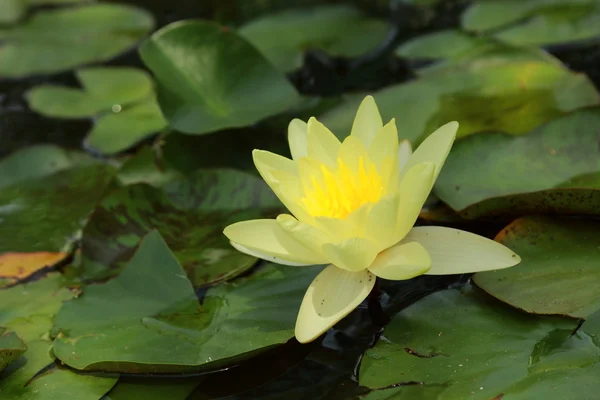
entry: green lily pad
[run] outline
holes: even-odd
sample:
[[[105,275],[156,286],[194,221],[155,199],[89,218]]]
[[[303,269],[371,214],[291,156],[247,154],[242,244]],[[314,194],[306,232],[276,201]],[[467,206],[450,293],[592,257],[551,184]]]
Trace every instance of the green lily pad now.
[[[498,240],[521,256],[522,262],[515,268],[490,272],[477,273],[474,277],[474,282],[481,288],[495,297],[527,312],[539,314],[555,314],[566,315],[577,318],[586,318],[596,311],[600,310],[600,294],[597,289],[600,285],[600,250],[598,240],[600,236],[600,224],[590,221],[577,221],[554,219],[543,217],[525,217],[514,222],[506,228],[497,236]]]
[[[155,99],[152,80],[146,72],[135,68],[113,67],[83,68],[76,73],[83,89],[78,89],[53,85],[40,85],[27,92],[29,107],[45,116],[65,118],[74,118],[95,117],[94,126],[85,140],[84,145],[93,151],[108,154],[113,154],[129,148],[149,135],[165,128],[167,124]]]
[[[43,279],[30,283],[23,284],[0,290],[0,324],[16,332],[21,338],[27,342],[38,339],[47,334],[52,326],[52,319],[64,301],[72,297],[72,293],[64,287],[63,280],[60,274],[54,273]]]
[[[184,178],[184,173],[177,168],[167,159],[163,156],[162,147],[156,144],[152,146],[146,146],[140,149],[132,156],[123,163],[115,178],[123,185],[132,185],[138,183],[145,183],[152,186],[161,186],[173,180]]]
[[[392,86],[373,93],[384,120],[395,118],[400,127],[399,134],[401,138],[408,139],[415,145],[440,126],[452,120],[460,121],[460,126],[457,134],[459,138],[483,131],[500,131],[515,135],[521,135],[549,120],[579,108],[600,103],[600,98],[587,77],[572,73],[564,67],[549,62],[529,60],[510,60],[500,63],[494,62],[482,68],[485,63],[479,58],[469,63],[461,64],[459,68],[445,68],[408,83]],[[354,114],[363,96],[355,96],[321,116],[321,121],[341,138],[350,132]]]
[[[501,215],[521,215],[529,213],[598,214],[600,210],[597,206],[600,200],[600,188],[596,173],[600,173],[600,161],[597,148],[600,136],[594,125],[600,123],[600,108],[579,111],[550,122],[522,137],[512,137],[497,133],[479,134],[456,143],[452,150],[436,183],[435,194],[443,201],[466,218]]]
[[[181,379],[174,380],[167,382],[151,380],[132,382],[120,382],[107,394],[100,400],[162,400],[166,399],[173,400],[186,400],[190,394],[198,384],[199,379],[187,380]]]
[[[82,242],[83,266],[83,277],[87,279],[98,279],[114,275],[127,264],[141,238],[154,228],[159,230],[195,286],[209,285],[235,277],[252,267],[256,262],[256,258],[239,252],[232,247],[222,232],[227,225],[239,221],[271,214],[280,203],[260,178],[234,170],[202,170],[188,179],[175,180],[162,188],[155,188],[145,184],[130,185],[113,192],[105,197],[94,212],[84,230]]]
[[[412,59],[433,59],[455,57],[466,52],[471,51],[489,42],[485,38],[472,36],[464,32],[457,30],[444,30],[416,37],[405,42],[394,52],[399,56]]]
[[[16,183],[30,179],[46,177],[55,173],[75,166],[86,165],[94,163],[93,158],[83,152],[67,150],[54,145],[34,145],[15,152],[0,161],[0,188],[12,185]]]
[[[493,30],[492,34],[497,38],[506,42],[515,44],[546,45],[561,44],[589,40],[595,40],[600,34],[600,29],[598,23],[600,19],[600,7],[595,0],[554,0],[504,1],[494,0],[475,3],[468,8],[462,18],[463,28],[470,30],[484,31]]]
[[[382,338],[373,349],[367,350],[360,367],[359,382],[371,388],[385,388],[391,385],[414,383],[409,387],[399,389],[397,393],[402,395],[404,390],[410,390],[410,399],[483,400],[510,398],[520,392],[522,387],[535,382],[544,387],[567,386],[573,390],[567,379],[556,381],[552,372],[568,374],[575,369],[590,379],[595,376],[600,358],[600,349],[591,336],[582,330],[572,335],[578,322],[564,318],[532,316],[499,304],[493,299],[478,291],[467,289],[462,291],[449,290],[436,293],[414,304],[395,316],[385,330]],[[596,390],[600,389],[600,382],[594,378]],[[560,387],[563,393],[566,387]]]
[[[144,10],[129,5],[108,4],[93,4],[77,7],[43,11],[39,11],[24,23],[10,28],[0,29],[0,77],[19,78],[37,74],[47,74],[61,72],[88,63],[107,60],[130,48],[147,34],[153,27],[153,17]]]
[[[62,399],[97,400],[110,390],[118,380],[113,377],[106,377],[78,374],[70,370],[52,366],[36,377],[38,372],[53,363],[54,359],[50,356],[51,348],[51,342],[39,339],[27,343],[29,348],[26,354],[7,368],[0,375],[0,381],[2,385],[0,392],[3,398],[10,399],[20,399],[51,400]]]
[[[147,235],[129,264],[118,277],[104,284],[87,286],[82,296],[65,304],[55,319],[54,331],[57,335],[54,345],[54,354],[67,365],[82,370],[171,372],[202,368],[215,368],[249,356],[260,350],[286,341],[293,336],[293,328],[296,314],[305,290],[321,267],[291,268],[272,265],[262,269],[248,278],[238,280],[229,285],[221,285],[209,290],[200,306],[193,288],[181,267],[156,230]]]
[[[326,5],[309,9],[289,10],[259,18],[248,23],[239,28],[239,34],[261,51],[265,57],[281,70],[287,72],[301,67],[303,62],[303,55],[306,50],[315,49],[322,50],[331,55],[338,56],[356,57],[374,49],[384,41],[388,32],[388,25],[382,20],[369,18],[353,7],[345,5]]]
[[[21,356],[27,349],[26,344],[13,332],[7,332],[7,328],[0,327],[0,373],[10,364]]]
[[[207,21],[184,21],[171,24],[155,33],[140,46],[140,56],[156,77],[159,103],[164,114],[173,129],[186,133],[203,134],[227,128],[246,126],[288,109],[299,101],[299,96],[289,81],[248,42],[226,27]]]
[[[77,167],[60,171],[53,175],[38,179],[23,181],[0,190],[0,236],[4,238],[0,244],[0,254],[6,252],[60,252],[72,244],[110,181],[114,172],[112,167],[100,164],[81,167]]]

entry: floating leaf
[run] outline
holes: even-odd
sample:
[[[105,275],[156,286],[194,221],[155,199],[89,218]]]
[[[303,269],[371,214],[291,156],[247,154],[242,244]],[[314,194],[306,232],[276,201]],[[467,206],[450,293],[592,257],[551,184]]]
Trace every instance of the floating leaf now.
[[[119,276],[101,285],[90,285],[79,298],[65,304],[55,319],[55,331],[58,335],[54,344],[54,353],[61,361],[74,368],[87,370],[176,372],[200,368],[214,368],[250,355],[254,352],[286,341],[293,336],[293,326],[297,311],[306,288],[321,268],[295,268],[271,266],[262,269],[250,277],[210,289],[200,306],[193,288],[181,267],[156,230],[147,235],[128,265]]]
[[[598,214],[600,210],[597,206],[600,201],[600,183],[595,174],[600,173],[600,160],[598,156],[598,146],[600,134],[595,127],[600,121],[600,109],[590,109],[576,112],[548,123],[522,137],[512,137],[497,133],[479,134],[456,143],[436,183],[435,194],[465,218],[500,215],[521,215],[529,213]]]
[[[27,347],[23,341],[13,332],[7,332],[6,328],[0,327],[0,373],[10,364],[21,356],[27,349]]]
[[[37,281],[19,285],[6,289],[0,289],[0,325],[8,328],[14,331],[27,342],[38,339],[48,333],[52,325],[52,320],[55,314],[61,306],[63,301],[72,297],[71,292],[64,287],[61,275],[57,273]]]
[[[24,357],[10,365],[0,376],[2,397],[8,399],[26,399],[45,400],[66,399],[89,400],[97,400],[112,388],[117,379],[113,377],[106,377],[78,374],[69,370],[49,365],[55,361],[50,355],[51,342],[41,339],[28,342],[28,350]],[[46,367],[50,367],[38,376],[35,375]]]
[[[290,10],[265,16],[250,22],[239,28],[239,34],[261,51],[266,57],[270,61],[281,70],[287,72],[298,68],[302,65],[304,52],[313,49],[318,49],[334,56],[356,57],[373,50],[385,40],[388,29],[387,25],[384,21],[366,17],[360,11],[353,7],[345,5],[326,5],[310,9]]]
[[[142,184],[128,186],[113,192],[104,198],[91,217],[83,233],[82,250],[84,260],[83,276],[88,279],[97,279],[116,274],[132,256],[136,246],[143,236],[153,229],[159,230],[195,286],[207,285],[232,278],[244,272],[255,264],[256,258],[241,253],[233,248],[222,233],[223,229],[231,223],[250,218],[257,218],[264,214],[271,215],[274,208],[280,204],[261,179],[236,170],[209,170],[200,171],[189,179],[175,180],[161,189]]]
[[[516,135],[521,135],[549,120],[581,107],[598,104],[600,100],[595,89],[586,76],[573,73],[563,67],[550,62],[517,60],[491,63],[484,68],[485,62],[479,58],[457,68],[445,68],[408,83],[388,87],[373,94],[385,121],[395,118],[400,127],[398,134],[416,144],[440,126],[452,120],[460,121],[458,138],[484,131],[500,131]],[[347,135],[351,129],[352,118],[363,96],[357,96],[350,99],[322,116],[321,121],[340,137]]]
[[[15,152],[0,161],[0,188],[11,185],[17,182],[35,178],[40,178],[51,175],[59,171],[70,168],[74,166],[91,164],[95,161],[89,156],[83,152],[66,150],[54,145],[35,145]]]
[[[466,33],[456,30],[444,30],[416,37],[405,42],[396,50],[396,54],[402,57],[414,59],[433,59],[454,57],[482,46],[490,41],[479,37],[472,36]]]
[[[252,46],[234,32],[223,26],[207,21],[184,21],[172,24],[155,33],[140,46],[140,53],[143,60],[156,77],[158,84],[158,100],[164,114],[173,129],[186,133],[201,134],[228,128],[250,125],[272,115],[285,111],[299,101],[299,96],[289,81]]]
[[[153,28],[153,19],[149,13],[136,7],[108,3],[106,4],[92,4],[84,6],[43,11],[39,11],[24,23],[10,28],[0,29],[0,77],[20,78],[35,74],[46,74],[69,70],[74,67],[91,62],[108,60],[131,47],[148,33]]]
[[[27,3],[23,0],[4,0],[0,2],[0,25],[14,23],[20,20],[25,14],[27,10]]]
[[[101,164],[77,167],[60,171],[53,175],[38,179],[26,180],[0,190],[0,235],[3,239],[0,245],[0,254],[8,252],[61,252],[73,242],[88,216],[103,193],[114,172],[114,168]]]
[[[600,251],[598,240],[600,236],[600,224],[592,221],[563,220],[540,217],[525,217],[516,221],[500,232],[496,239],[520,255],[523,260],[515,269],[477,273],[474,278],[475,283],[487,292],[501,300],[530,313],[566,315],[577,318],[586,318],[596,311],[600,310],[600,294],[597,289],[600,285]]]
[[[34,252],[32,253],[8,253],[0,254],[0,288],[6,285],[13,284],[31,275],[37,271],[45,267],[52,266],[67,257],[67,253],[59,252],[55,253],[49,252]]]
[[[595,378],[600,354],[600,350],[594,340],[584,331],[572,334],[578,322],[562,318],[532,316],[499,304],[485,294],[470,290],[448,290],[433,294],[407,308],[393,318],[390,324],[385,327],[384,336],[374,347],[366,352],[360,368],[360,384],[373,388],[383,388],[393,385],[414,382],[414,386],[399,389],[398,393],[410,392],[409,399],[424,399],[443,398],[449,400],[473,400],[508,399],[520,392],[520,387],[536,382],[561,391],[573,388],[567,379],[554,380],[552,370],[567,374],[573,369],[583,371],[598,390],[600,384]]]

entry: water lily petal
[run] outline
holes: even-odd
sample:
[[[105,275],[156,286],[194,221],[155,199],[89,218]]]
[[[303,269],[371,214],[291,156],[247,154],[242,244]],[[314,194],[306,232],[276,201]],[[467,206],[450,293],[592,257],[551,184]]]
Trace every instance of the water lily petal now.
[[[414,166],[408,171],[400,183],[399,190],[400,198],[395,240],[399,241],[412,229],[425,202],[431,190],[433,177],[435,166],[431,163],[423,163]]]
[[[267,255],[278,259],[296,264],[304,264],[308,265],[323,264],[327,262],[323,257],[311,251],[307,248],[296,241],[283,231],[275,219],[260,219],[240,222],[230,225],[225,228],[223,233],[228,237],[231,242],[236,244],[238,249],[242,248],[253,252]]]
[[[352,136],[348,136],[341,145],[338,153],[338,157],[343,163],[347,167],[355,174],[358,174],[360,158],[363,158],[363,163],[370,158],[366,149],[360,140],[356,137]]]
[[[299,221],[291,215],[286,214],[282,214],[277,217],[276,221],[284,232],[304,246],[313,252],[322,256],[325,257],[322,250],[322,246],[327,243],[331,242],[330,237],[326,234],[313,226]]]
[[[408,161],[413,153],[411,144],[409,140],[404,140],[399,143],[398,152],[398,165],[399,171],[402,171],[405,167]]]
[[[399,196],[397,195],[388,197],[381,200],[377,203],[370,207],[368,215],[366,219],[365,236],[376,242],[379,252],[397,243],[396,236],[396,226],[398,218],[399,206]]]
[[[307,132],[308,127],[306,122],[296,118],[292,120],[288,126],[288,141],[292,157],[294,160],[298,160],[303,157],[306,157],[308,149]]]
[[[374,99],[372,96],[366,96],[359,106],[351,131],[351,136],[356,136],[363,144],[367,148],[370,146],[371,142],[377,133],[383,126],[382,119]]]
[[[379,277],[390,280],[405,280],[424,274],[430,269],[432,261],[426,249],[419,242],[403,242],[392,247],[380,253],[369,268],[372,273]]]
[[[389,123],[384,126],[377,132],[372,141],[369,148],[369,158],[375,162],[378,169],[381,173],[381,161],[389,157],[396,159],[398,152],[398,134],[394,118]]]
[[[268,151],[258,150],[253,150],[252,154],[254,163],[261,177],[271,186],[273,182],[272,172],[280,170],[293,174],[297,174],[297,167],[294,161],[274,153]]]
[[[313,265],[315,264],[298,263],[287,260],[274,256],[247,248],[239,244],[234,242],[229,243],[237,250],[243,253],[268,261],[279,264],[290,266],[306,266]]]
[[[315,118],[311,117],[308,122],[307,127],[307,153],[308,157],[316,159],[321,162],[327,164],[331,167],[335,166],[338,153],[341,143],[333,133]]]
[[[444,125],[428,136],[414,152],[404,167],[400,179],[414,166],[426,162],[431,162],[435,164],[435,171],[433,177],[433,185],[449,153],[456,136],[459,124],[455,121]]]
[[[296,322],[295,335],[299,342],[306,343],[313,341],[346,316],[358,306],[370,293],[375,283],[376,278],[367,270],[356,272],[345,271],[331,264],[323,270],[313,281],[309,287],[303,299]]]
[[[345,218],[342,219],[338,218],[320,217],[314,218],[314,225],[329,235],[333,240],[337,242],[354,237],[365,237],[365,230],[369,211],[373,204],[367,203],[355,210]]]
[[[425,274],[432,275],[439,275],[468,273],[506,268],[516,265],[521,261],[520,257],[508,248],[492,240],[472,233],[451,228],[432,226],[413,228],[408,235],[404,238],[403,242],[414,241],[419,242],[428,252],[432,260],[432,268]]]
[[[360,271],[368,267],[375,259],[378,253],[377,245],[366,238],[356,237],[347,239],[337,243],[328,243],[323,246],[323,251],[329,262],[340,268],[351,271]]]

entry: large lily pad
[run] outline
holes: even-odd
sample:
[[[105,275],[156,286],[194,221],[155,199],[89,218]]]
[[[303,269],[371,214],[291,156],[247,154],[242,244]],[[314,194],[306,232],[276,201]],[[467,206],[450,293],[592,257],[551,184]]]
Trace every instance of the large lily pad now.
[[[84,142],[85,146],[93,151],[111,154],[127,149],[144,138],[165,128],[167,124],[155,99],[152,80],[147,73],[139,69],[118,67],[106,68],[98,67],[78,70],[76,74],[83,88],[79,89],[53,85],[40,85],[30,90],[27,94],[29,105],[33,110],[50,117],[73,118],[94,117],[94,126]]]
[[[300,99],[290,82],[250,44],[228,28],[212,22],[202,21],[184,21],[172,24],[158,31],[139,48],[143,60],[156,77],[158,85],[158,98],[162,111],[172,127],[181,132],[199,134],[212,132],[226,128],[246,126],[288,109]]]
[[[521,398],[523,387],[534,384],[543,390],[551,387],[563,393],[568,388],[573,389],[568,379],[555,380],[556,375],[562,373],[580,375],[587,378],[597,392],[600,382],[595,378],[600,359],[600,350],[591,336],[582,330],[572,335],[578,322],[562,318],[532,316],[501,305],[485,294],[467,289],[462,291],[449,290],[436,293],[398,313],[385,329],[383,338],[365,354],[360,370],[360,383],[372,388],[384,388],[390,385],[413,383],[411,387],[399,389],[399,393],[410,391],[410,399],[480,400]],[[542,397],[525,397],[532,400]]]
[[[323,6],[310,9],[290,10],[266,16],[250,22],[239,28],[239,33],[262,52],[266,57],[270,61],[281,70],[287,72],[300,67],[303,61],[303,54],[306,50],[317,49],[322,50],[334,56],[342,56],[355,57],[374,49],[385,40],[388,29],[387,25],[384,21],[366,17],[358,10],[352,7],[344,5]]]
[[[66,150],[54,145],[35,145],[15,152],[0,161],[0,188],[14,184],[21,181],[48,176],[65,169],[80,165],[92,164],[94,160],[84,152]]]
[[[6,328],[0,327],[0,373],[10,364],[21,356],[27,349],[26,344],[13,332],[8,331],[8,333]]]
[[[153,19],[149,13],[136,7],[107,3],[44,11],[39,11],[24,23],[10,28],[0,29],[0,77],[19,78],[34,74],[44,74],[60,72],[91,62],[107,60],[131,47],[148,33],[153,28]]]
[[[538,217],[525,217],[514,222],[502,231],[496,239],[520,255],[523,261],[515,268],[484,273],[477,273],[474,278],[476,284],[495,297],[525,311],[538,314],[558,314],[581,318],[585,318],[600,309],[600,250],[599,246],[600,224],[592,221],[563,220]]]
[[[600,134],[595,127],[600,121],[600,109],[595,108],[574,113],[548,123],[522,137],[513,137],[497,133],[487,133],[473,136],[455,144],[436,183],[435,194],[465,218],[495,215],[520,215],[528,213],[599,214],[600,210],[597,205],[600,201],[600,184],[596,174],[600,172],[600,160],[598,156],[598,145]]]
[[[130,259],[140,239],[152,229],[158,229],[161,233],[195,286],[207,285],[235,277],[255,264],[256,259],[233,249],[222,232],[229,223],[260,217],[265,212],[270,215],[279,202],[261,179],[245,173],[233,170],[203,170],[189,178],[174,181],[162,188],[155,188],[145,184],[131,185],[113,192],[104,198],[91,217],[83,232],[82,249],[84,260],[82,277],[98,279],[116,274]]]
[[[470,35],[464,32],[457,30],[444,30],[416,37],[409,40],[404,43],[396,50],[396,54],[402,57],[414,59],[433,59],[455,57],[480,47],[490,42],[483,38]]]
[[[422,78],[408,83],[389,87],[373,93],[384,120],[395,118],[399,126],[399,136],[416,144],[443,124],[453,120],[461,121],[457,134],[459,138],[483,131],[500,131],[515,135],[521,135],[549,120],[572,110],[599,103],[600,99],[595,89],[586,76],[572,73],[562,66],[550,62],[518,59],[486,64],[485,60],[477,58],[469,63],[461,64],[459,68],[443,68],[435,73],[429,73]],[[324,114],[320,120],[342,138],[350,132],[354,114],[363,96],[350,98],[339,106]],[[526,52],[527,59],[532,57]]]
[[[101,164],[72,168],[60,171],[43,179],[34,179],[26,180],[0,190],[0,235],[3,239],[0,245],[0,254],[7,252],[61,252],[72,243],[98,200],[102,195],[114,172],[112,167]]]
[[[468,30],[487,31],[493,30],[492,34],[499,39],[509,43],[535,45],[553,45],[588,40],[596,40],[600,33],[600,7],[595,0],[530,0],[526,1],[510,0],[493,0],[473,3],[466,11],[462,20],[463,27]]]
[[[297,311],[306,288],[321,268],[296,268],[269,266],[246,278],[210,289],[200,306],[193,288],[181,267],[156,230],[147,235],[129,264],[118,277],[104,284],[87,286],[82,296],[65,304],[55,319],[54,330],[58,335],[54,343],[54,353],[62,361],[73,368],[91,370],[133,371],[137,372],[152,371],[164,372],[217,367],[260,350],[286,341],[293,336],[293,327]]]

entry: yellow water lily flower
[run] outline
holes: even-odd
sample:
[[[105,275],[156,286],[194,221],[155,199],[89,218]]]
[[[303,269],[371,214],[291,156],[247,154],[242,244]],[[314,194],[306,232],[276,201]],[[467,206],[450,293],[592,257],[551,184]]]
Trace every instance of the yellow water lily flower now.
[[[521,259],[509,249],[494,241],[465,231],[442,227],[413,227],[455,139],[458,123],[450,122],[432,133],[413,154],[409,142],[399,143],[394,119],[384,125],[373,97],[368,95],[360,105],[349,136],[341,143],[332,132],[313,117],[306,123],[295,118],[290,124],[288,136],[292,159],[258,149],[253,152],[254,163],[262,177],[292,214],[281,214],[277,218],[245,221],[228,226],[224,231],[233,246],[241,252],[278,263],[295,266],[329,264],[314,280],[305,294],[296,323],[295,334],[298,341],[305,343],[314,340],[358,306],[368,295],[374,286],[376,277],[393,280],[406,280],[422,274],[432,275],[465,273],[510,267],[519,263]]]

